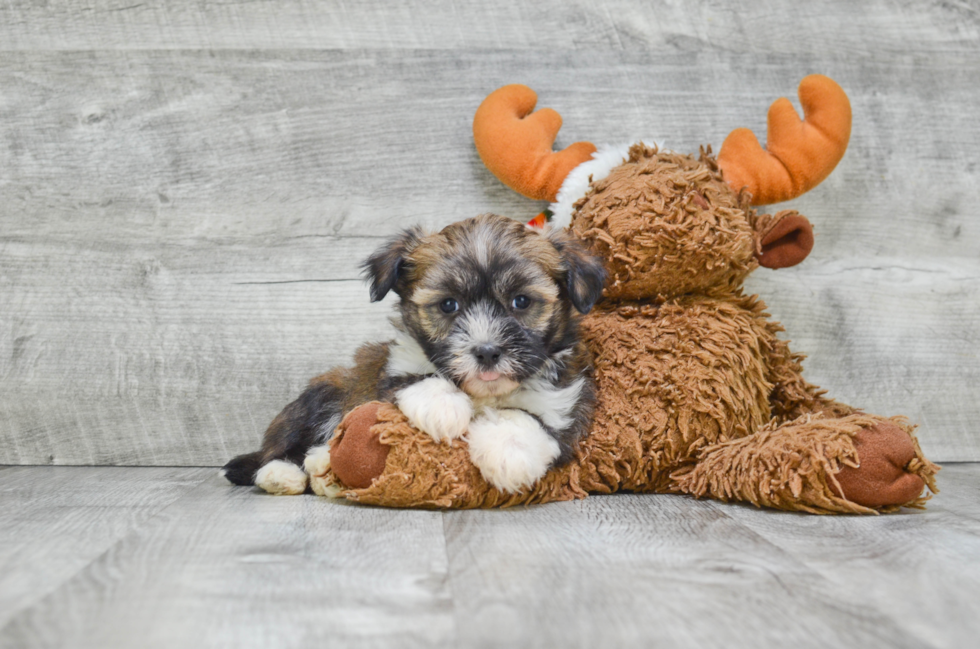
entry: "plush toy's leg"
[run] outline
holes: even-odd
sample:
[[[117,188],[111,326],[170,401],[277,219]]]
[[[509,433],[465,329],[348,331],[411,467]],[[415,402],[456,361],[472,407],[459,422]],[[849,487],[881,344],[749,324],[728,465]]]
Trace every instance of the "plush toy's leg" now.
[[[348,414],[338,428],[328,452],[321,450],[312,451],[306,462],[312,488],[320,495],[337,496],[365,503],[394,507],[455,508],[500,507],[586,497],[586,492],[581,485],[579,466],[574,463],[551,471],[532,486],[517,492],[504,492],[490,485],[471,459],[469,445],[461,439],[436,441],[428,434],[411,426],[403,413],[394,405],[375,403],[364,404]]]
[[[859,413],[836,418],[807,415],[783,424],[774,421],[754,435],[704,448],[695,464],[681,469],[672,475],[677,491],[724,500],[742,500],[761,506],[818,513],[869,513],[895,510],[902,506],[919,507],[931,496],[922,494],[924,487],[937,492],[934,477],[939,468],[923,456],[910,426],[898,418],[891,420]]]
[[[344,418],[330,444],[330,461],[324,472],[314,480],[315,487],[349,499],[367,503],[398,507],[443,507],[476,506],[480,504],[468,504],[474,491],[485,492],[488,487],[470,461],[466,444],[459,440],[437,442],[428,434],[413,428],[397,407],[391,404],[372,402],[358,407]],[[391,456],[392,470],[386,470]]]
[[[834,497],[863,508],[883,511],[921,504],[927,498],[919,498],[925,486],[936,492],[933,475],[939,469],[923,456],[910,427],[900,418],[889,420],[866,415],[847,405],[828,398],[824,391],[806,381],[802,375],[802,355],[793,353],[786,342],[776,336],[783,328],[776,323],[769,323],[769,379],[773,386],[770,401],[774,420],[768,428],[782,430],[781,424],[787,428],[778,435],[808,435],[807,426],[800,427],[800,422],[812,420],[817,428],[825,434],[839,424],[847,431],[849,440],[840,438],[845,448],[851,446],[859,462],[838,454],[833,461],[841,466],[823,482]],[[757,454],[766,455],[765,442],[748,437],[744,442],[748,448],[758,444]],[[710,464],[694,469],[688,481],[697,473],[704,480]],[[854,511],[837,502],[829,511]],[[819,447],[826,453],[831,453],[832,445]],[[853,424],[858,421],[864,422],[854,430]]]

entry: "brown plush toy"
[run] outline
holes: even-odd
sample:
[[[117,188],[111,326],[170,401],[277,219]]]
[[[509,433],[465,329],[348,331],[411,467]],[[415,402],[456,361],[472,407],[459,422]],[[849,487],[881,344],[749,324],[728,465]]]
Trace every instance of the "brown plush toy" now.
[[[704,149],[699,157],[664,152],[642,144],[597,151],[590,143],[576,143],[557,154],[551,149],[562,119],[550,108],[533,113],[537,95],[525,86],[506,86],[489,95],[476,113],[473,129],[477,148],[487,167],[505,183],[529,197],[551,199],[556,228],[567,226],[606,261],[610,277],[601,302],[583,321],[583,333],[594,355],[598,398],[593,428],[571,464],[552,470],[531,489],[513,495],[492,489],[470,461],[464,440],[439,443],[411,427],[394,405],[371,403],[349,413],[332,441],[329,464],[308,466],[314,491],[371,504],[401,507],[472,508],[548,502],[617,491],[677,493],[814,513],[870,513],[923,505],[925,486],[934,492],[937,467],[924,457],[905,419],[875,416],[829,399],[801,377],[801,360],[777,334],[783,328],[770,319],[760,298],[742,293],[742,282],[756,267],[781,268],[802,262],[814,243],[809,221],[792,210],[760,215],[751,207],[797,197],[824,180],[844,154],[850,134],[850,105],[842,89],[830,79],[817,75],[804,78],[798,90],[806,118],[801,121],[786,98],[770,107],[767,149],[762,149],[750,131],[738,129],[727,138],[716,160]]]

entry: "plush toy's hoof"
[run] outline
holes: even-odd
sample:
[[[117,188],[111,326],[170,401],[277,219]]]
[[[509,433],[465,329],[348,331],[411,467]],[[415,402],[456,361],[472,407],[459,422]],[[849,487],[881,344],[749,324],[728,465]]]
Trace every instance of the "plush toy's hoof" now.
[[[886,421],[857,433],[854,440],[860,463],[859,467],[844,466],[836,476],[844,497],[854,503],[868,507],[880,507],[900,505],[914,501],[920,496],[926,484],[922,478],[908,470],[909,463],[916,457],[916,450],[910,435],[897,425]]]
[[[341,425],[341,429],[331,443],[330,462],[332,471],[345,487],[357,489],[368,488],[374,479],[383,473],[390,448],[380,443],[379,436],[371,431],[371,427],[377,422],[377,413],[381,403],[370,403],[358,407],[347,415]]]

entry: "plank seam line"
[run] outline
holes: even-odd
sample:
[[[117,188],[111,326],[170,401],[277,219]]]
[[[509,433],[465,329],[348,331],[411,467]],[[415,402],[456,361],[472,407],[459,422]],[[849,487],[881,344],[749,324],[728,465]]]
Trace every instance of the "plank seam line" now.
[[[285,284],[308,283],[325,283],[348,282],[361,282],[361,278],[337,278],[335,279],[309,279],[287,280],[263,281],[232,282],[235,285],[270,285]]]

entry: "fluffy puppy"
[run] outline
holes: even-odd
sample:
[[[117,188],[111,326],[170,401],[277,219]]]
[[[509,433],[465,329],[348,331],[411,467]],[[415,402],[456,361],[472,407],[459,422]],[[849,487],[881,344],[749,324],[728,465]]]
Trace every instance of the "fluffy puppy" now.
[[[492,485],[513,493],[531,485],[551,467],[571,460],[577,441],[588,431],[594,402],[594,385],[588,352],[578,333],[579,314],[587,313],[600,297],[606,275],[602,264],[561,229],[544,233],[505,217],[488,214],[449,225],[439,233],[427,235],[417,228],[406,230],[374,253],[363,266],[371,285],[371,299],[376,302],[393,290],[399,297],[393,342],[360,347],[353,368],[339,368],[314,379],[300,397],[281,412],[267,429],[261,451],[233,458],[222,471],[235,484],[256,484],[270,493],[302,493],[308,483],[301,465],[316,466],[329,461],[325,445],[346,412],[369,400],[393,400],[412,423],[438,441],[466,437],[473,462]]]

